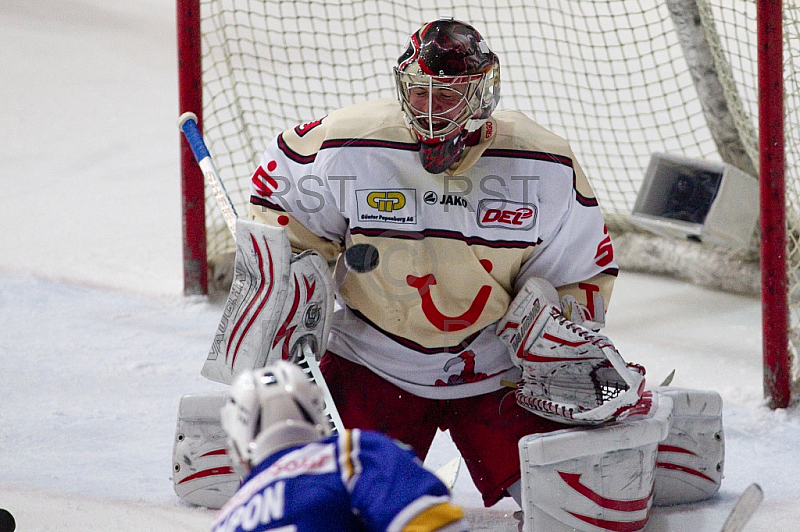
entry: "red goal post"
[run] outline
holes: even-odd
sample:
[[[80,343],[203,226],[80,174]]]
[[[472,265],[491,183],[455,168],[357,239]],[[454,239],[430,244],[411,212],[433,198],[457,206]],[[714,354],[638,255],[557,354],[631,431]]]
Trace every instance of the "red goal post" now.
[[[500,108],[517,108],[570,141],[592,181],[614,239],[618,260],[622,269],[669,274],[713,288],[763,297],[764,390],[772,407],[788,406],[798,381],[798,365],[794,362],[800,337],[800,178],[796,164],[800,156],[800,7],[793,2],[738,0],[572,0],[544,3],[473,1],[429,3],[424,0],[306,0],[177,0],[180,110],[196,112],[224,183],[241,213],[246,211],[250,175],[266,143],[280,130],[324,116],[329,110],[366,99],[394,96],[390,70],[408,35],[422,23],[446,13],[477,26],[501,60],[503,87]],[[645,234],[628,221],[651,154],[660,152],[727,163],[761,181],[761,224],[750,249],[735,251]],[[186,294],[204,293],[229,280],[233,244],[208,192],[204,202],[202,176],[181,139],[184,218],[184,285]]]
[[[180,167],[181,177],[183,265],[184,293],[188,295],[203,295],[208,293],[208,267],[205,189],[204,177],[187,142],[180,140]],[[200,0],[177,0],[177,35],[179,98],[180,115],[187,111],[193,111],[198,117],[198,126],[202,130],[203,102],[203,83],[201,29]]]
[[[792,366],[795,353],[789,346],[798,333],[791,331],[789,299],[790,289],[788,269],[792,267],[787,258],[787,251],[796,253],[795,241],[787,236],[787,229],[792,233],[794,224],[787,225],[785,137],[784,139],[784,81],[783,60],[783,14],[781,0],[757,0],[757,12],[759,99],[759,160],[761,243],[760,249],[762,290],[762,346],[764,391],[772,408],[786,408],[792,400]]]

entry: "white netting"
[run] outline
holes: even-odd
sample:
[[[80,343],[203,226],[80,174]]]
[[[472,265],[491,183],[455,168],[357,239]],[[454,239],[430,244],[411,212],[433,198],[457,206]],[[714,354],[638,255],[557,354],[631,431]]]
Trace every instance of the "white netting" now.
[[[591,180],[614,238],[621,267],[668,273],[727,290],[757,295],[760,286],[757,253],[734,253],[694,243],[657,238],[635,231],[628,220],[652,152],[665,152],[735,164],[752,174],[757,167],[757,88],[756,5],[754,0],[567,0],[556,2],[537,0],[436,2],[381,0],[312,0],[308,1],[202,0],[204,115],[206,138],[233,201],[245,213],[250,176],[268,140],[284,129],[322,117],[335,108],[367,99],[395,96],[391,70],[408,36],[425,22],[446,13],[476,26],[500,58],[502,87],[499,109],[518,109],[568,139]],[[787,216],[793,229],[800,209],[800,184],[795,166],[800,152],[798,113],[800,106],[800,8],[795,1],[784,1]],[[672,15],[694,9],[699,15],[715,75],[696,84],[692,74],[707,70],[706,59],[679,39],[680,24]],[[211,198],[207,204],[209,257],[214,261],[235,249]],[[790,229],[788,254],[791,291],[798,293],[800,266],[795,231]],[[798,322],[800,297],[792,297],[793,324]]]

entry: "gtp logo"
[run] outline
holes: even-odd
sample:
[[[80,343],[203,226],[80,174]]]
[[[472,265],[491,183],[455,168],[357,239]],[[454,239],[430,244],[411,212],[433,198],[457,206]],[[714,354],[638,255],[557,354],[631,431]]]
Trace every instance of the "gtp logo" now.
[[[399,191],[393,191],[373,191],[367,195],[367,204],[371,207],[381,212],[391,212],[402,209],[406,204],[406,199],[403,193]]]
[[[489,199],[484,199],[479,202],[477,213],[477,222],[479,226],[489,228],[494,227],[519,230],[526,230],[535,226],[537,217],[537,207],[532,204],[522,203],[505,200]]]
[[[385,189],[379,190],[355,190],[358,221],[366,222],[412,224],[416,223],[416,191],[412,189]]]

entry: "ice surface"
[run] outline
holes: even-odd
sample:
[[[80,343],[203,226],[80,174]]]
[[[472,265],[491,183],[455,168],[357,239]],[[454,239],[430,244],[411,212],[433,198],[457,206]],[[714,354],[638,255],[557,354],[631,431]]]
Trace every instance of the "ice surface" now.
[[[163,530],[208,530],[214,512],[185,506],[174,495],[170,478],[171,450],[179,398],[186,393],[220,389],[198,374],[221,311],[221,303],[182,296],[178,154],[175,8],[173,0],[114,2],[103,0],[5,0],[0,3],[0,117],[0,183],[0,360],[3,364],[0,393],[0,506],[14,513],[20,531]],[[763,486],[766,500],[746,530],[794,530],[800,513],[800,426],[797,409],[770,411],[762,400],[760,306],[758,300],[714,292],[666,279],[622,273],[610,306],[607,331],[626,359],[645,365],[652,385],[676,369],[674,386],[715,390],[723,396],[727,454],[722,490],[711,501],[654,511],[647,530],[718,530],[739,493],[754,480]],[[485,511],[464,467],[454,490],[456,501],[464,506],[476,530],[514,531],[513,503],[508,499]],[[445,433],[436,440],[428,463],[433,467],[447,463],[455,451]]]

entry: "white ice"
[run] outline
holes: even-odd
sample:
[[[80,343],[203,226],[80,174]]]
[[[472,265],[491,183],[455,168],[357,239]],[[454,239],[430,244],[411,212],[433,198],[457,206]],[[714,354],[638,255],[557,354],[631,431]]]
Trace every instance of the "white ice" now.
[[[173,0],[110,1],[106,0],[3,0],[0,4],[0,118],[0,362],[0,507],[12,511],[20,531],[165,530],[208,530],[214,512],[181,504],[173,492],[170,476],[172,443],[179,398],[186,393],[220,389],[198,374],[221,310],[220,303],[182,296],[178,155],[175,8]],[[765,501],[746,530],[795,530],[800,513],[800,425],[796,408],[773,411],[764,406],[762,387],[760,308],[759,300],[710,291],[676,281],[623,272],[618,280],[606,330],[626,358],[645,365],[654,384],[675,368],[674,386],[715,390],[723,396],[727,451],[724,482],[718,495],[704,503],[654,510],[647,530],[718,530],[739,493],[752,481],[764,488]],[[454,490],[456,502],[465,506],[477,530],[514,531],[513,506],[509,499],[486,511],[468,475],[462,474]],[[455,451],[445,434],[436,440],[430,459],[431,466],[444,464]]]

